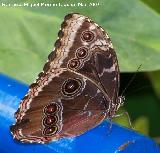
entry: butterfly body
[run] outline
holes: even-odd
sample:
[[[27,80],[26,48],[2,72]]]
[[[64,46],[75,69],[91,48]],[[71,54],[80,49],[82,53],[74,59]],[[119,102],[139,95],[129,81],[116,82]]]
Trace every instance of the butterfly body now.
[[[111,119],[115,114],[117,110],[123,103],[121,97],[118,97],[119,81],[119,71],[117,58],[110,39],[103,29],[87,17],[79,14],[74,13],[66,16],[61,26],[61,29],[58,34],[59,38],[55,44],[55,50],[48,56],[48,60],[35,83],[31,84],[30,88],[26,96],[23,98],[19,108],[15,114],[16,124],[11,127],[11,131],[15,139],[19,140],[23,142],[47,143],[53,140],[57,140],[64,137],[74,137],[80,135],[99,124],[106,118]]]

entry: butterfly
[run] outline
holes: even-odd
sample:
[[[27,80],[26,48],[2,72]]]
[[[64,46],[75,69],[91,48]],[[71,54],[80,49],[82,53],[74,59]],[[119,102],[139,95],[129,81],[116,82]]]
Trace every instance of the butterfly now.
[[[61,29],[58,33],[59,38],[55,43],[55,49],[49,54],[47,62],[44,66],[43,71],[39,74],[37,79],[34,83],[30,85],[28,93],[24,97],[21,102],[18,109],[15,114],[16,123],[10,127],[11,132],[16,140],[28,143],[47,143],[51,141],[66,137],[73,137],[78,136],[100,124],[105,119],[112,119],[119,107],[123,105],[123,97],[118,97],[119,83],[119,68],[116,54],[111,41],[108,35],[101,27],[86,16],[76,13],[72,13],[65,16],[63,23],[61,25]]]

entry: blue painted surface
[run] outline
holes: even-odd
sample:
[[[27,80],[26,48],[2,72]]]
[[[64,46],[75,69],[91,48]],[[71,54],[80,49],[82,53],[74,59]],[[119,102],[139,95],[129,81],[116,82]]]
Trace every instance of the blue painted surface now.
[[[113,124],[112,129],[109,133],[108,131],[109,127],[109,122],[104,122],[100,125],[93,129],[78,137],[70,139],[63,139],[47,144],[23,144],[14,140],[9,130],[9,126],[15,122],[13,116],[18,107],[20,100],[25,94],[28,90],[28,86],[8,77],[4,75],[0,74],[0,153],[58,153],[160,153],[160,149],[156,143],[150,139],[133,131],[134,130],[127,129],[116,124]],[[129,141],[128,145],[124,145]],[[127,146],[123,148],[122,146]]]

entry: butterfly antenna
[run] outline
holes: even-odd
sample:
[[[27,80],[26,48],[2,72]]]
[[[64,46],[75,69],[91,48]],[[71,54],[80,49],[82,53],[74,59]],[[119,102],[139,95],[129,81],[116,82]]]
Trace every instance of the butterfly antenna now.
[[[124,96],[125,91],[126,91],[131,84],[135,78],[137,74],[138,73],[135,73],[130,80],[124,89],[121,94],[121,96]],[[140,64],[136,72],[139,72],[140,68],[141,68],[142,64]]]

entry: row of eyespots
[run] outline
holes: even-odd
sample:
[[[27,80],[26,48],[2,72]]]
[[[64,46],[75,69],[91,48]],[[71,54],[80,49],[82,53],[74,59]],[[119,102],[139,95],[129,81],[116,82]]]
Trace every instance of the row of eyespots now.
[[[43,126],[45,127],[43,131],[43,134],[46,136],[51,136],[55,134],[58,130],[58,126],[57,128],[56,124],[58,121],[58,116],[55,114],[60,111],[60,110],[59,106],[54,103],[52,103],[48,105],[44,108],[44,110],[45,118],[44,116],[42,123],[43,121]]]
[[[89,52],[88,48],[85,46],[83,46],[81,47],[76,50],[76,58],[70,60],[68,64],[68,67],[71,69],[78,69],[80,65],[80,60],[78,59],[84,59],[89,55],[88,51]],[[93,32],[87,30],[83,32],[82,31],[81,37],[82,41],[89,42],[93,41],[95,37]]]

